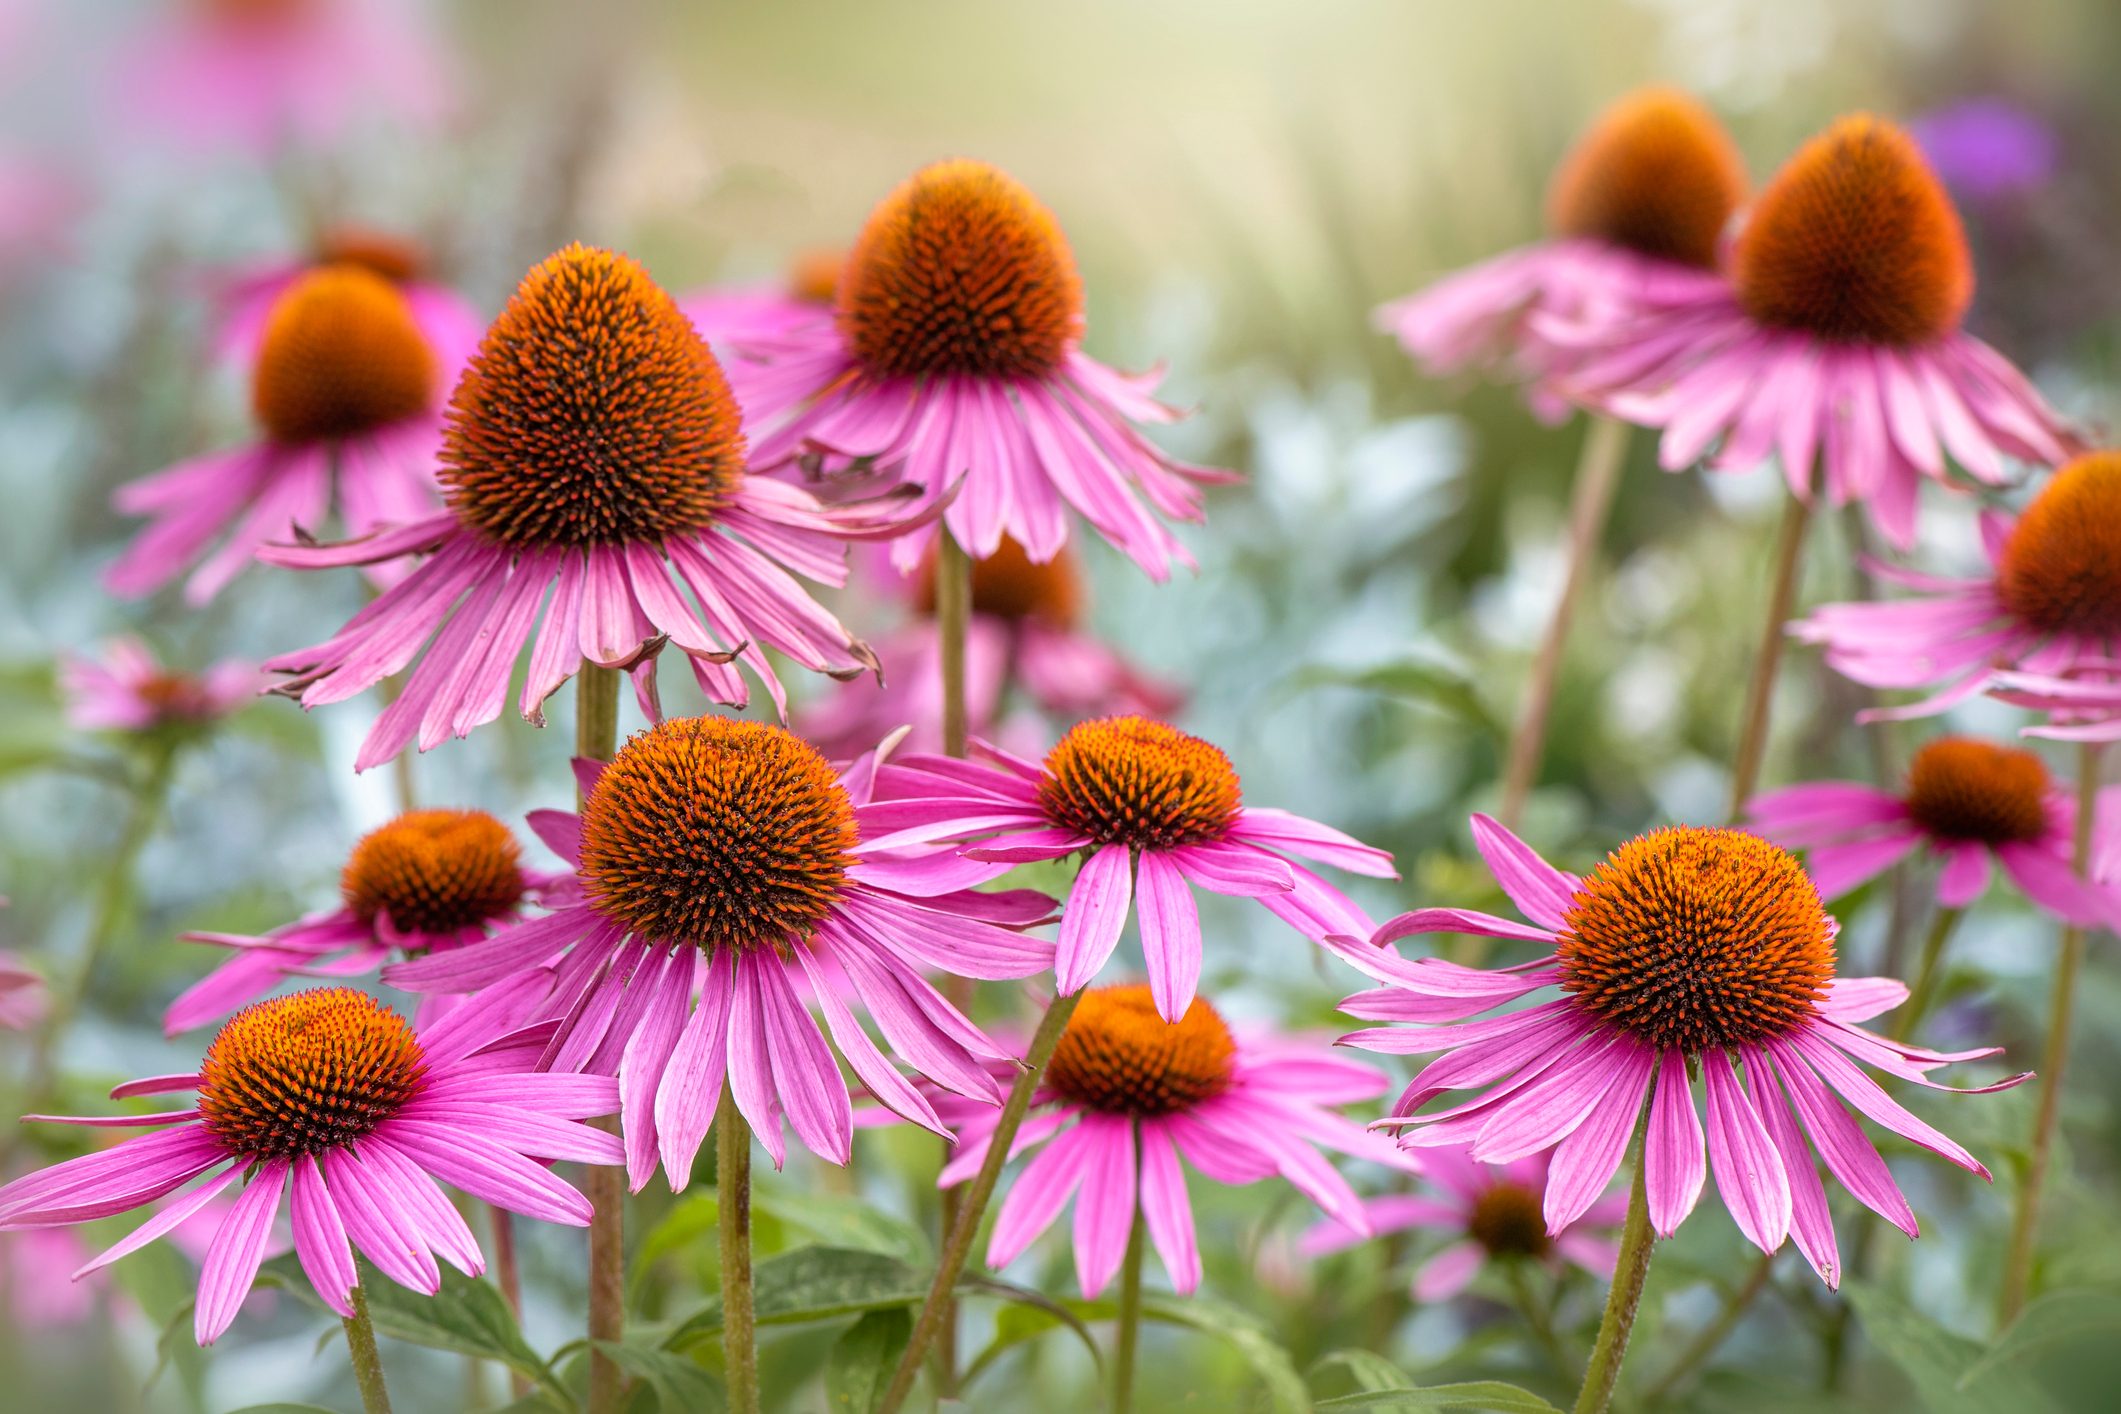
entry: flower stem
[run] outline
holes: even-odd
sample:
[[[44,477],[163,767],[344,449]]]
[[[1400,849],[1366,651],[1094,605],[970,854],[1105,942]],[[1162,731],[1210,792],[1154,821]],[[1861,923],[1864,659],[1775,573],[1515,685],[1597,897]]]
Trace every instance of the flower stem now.
[[[2020,1188],[1999,1300],[1999,1325],[2008,1325],[2022,1309],[2029,1293],[2042,1196],[2059,1122],[2063,1077],[2069,1049],[2076,989],[2085,949],[2085,929],[2072,925],[2064,929],[2052,989],[2046,1041],[2039,1069],[2042,1085],[2027,1168]],[[2073,861],[2080,878],[2087,873],[2096,816],[2101,764],[2099,743],[2084,743],[2080,748]]]
[[[1796,597],[1802,551],[1811,512],[1807,502],[1793,494],[1786,504],[1776,541],[1774,575],[1749,684],[1740,741],[1733,759],[1729,819],[1735,824],[1741,817],[1756,787],[1768,741],[1772,700],[1788,620]]]
[[[1653,1407],[1682,1387],[1698,1367],[1715,1352],[1736,1328],[1749,1308],[1768,1284],[1776,1253],[1761,1253],[1756,1256],[1745,1281],[1727,1293],[1715,1318],[1705,1326],[1663,1373],[1644,1393],[1640,1402],[1647,1407]]]
[[[591,1343],[588,1394],[588,1414],[615,1414],[623,1400],[622,1371],[597,1347],[599,1342],[618,1344],[624,1337],[624,1236],[623,1227],[624,1177],[621,1167],[595,1164],[586,1170],[584,1189],[594,1208],[589,1235],[589,1302],[587,1332]],[[584,663],[576,678],[576,755],[605,762],[616,755],[619,677],[617,670]],[[608,1129],[615,1128],[615,1121],[609,1117],[596,1122]],[[578,809],[584,795],[577,787]]]
[[[874,1414],[893,1414],[904,1405],[928,1350],[937,1338],[973,1240],[1028,1108],[1033,1091],[1079,1000],[1080,993],[1056,997],[1044,1015],[1027,1051],[1023,1068],[1009,1092],[984,1159],[969,1188],[943,1246],[929,1292],[919,1310],[908,1345]]]
[[[1137,1195],[1136,1210],[1123,1262],[1113,1362],[1112,1414],[1130,1414],[1133,1404],[1141,1312],[1141,1286],[1144,1258],[1144,1224]]]
[[[494,1253],[493,1267],[496,1284],[511,1314],[521,1323],[521,1279],[512,1213],[489,1203],[487,1209]],[[527,1377],[512,1369],[507,1374],[513,1397],[520,1399],[529,1393],[530,1383]]]
[[[392,1406],[387,1390],[374,1330],[363,1289],[357,1282],[350,1293],[351,1315],[343,1319],[352,1368],[366,1414],[391,1414]]]
[[[757,1414],[760,1404],[754,1317],[750,1159],[751,1131],[738,1109],[726,1079],[716,1119],[718,1232],[725,1371],[728,1407],[732,1414]]]
[[[969,735],[969,721],[966,682],[966,657],[972,594],[972,560],[947,527],[939,529],[935,598],[942,686],[942,744],[946,755],[961,758],[967,754]]]
[[[1651,1259],[1654,1240],[1647,1209],[1645,1141],[1646,1115],[1633,1142],[1634,1173],[1616,1268],[1605,1309],[1574,1409],[1574,1414],[1603,1414],[1609,1408],[1623,1363]]]
[[[1924,942],[1909,1000],[1899,1010],[1889,1034],[1894,1041],[1904,1041],[1910,1038],[1932,1004],[1942,979],[1942,959],[1946,944],[1964,913],[1962,908],[1939,908]]]
[[[1567,648],[1572,620],[1612,503],[1629,438],[1629,425],[1615,419],[1592,415],[1588,422],[1574,479],[1563,583],[1531,670],[1508,749],[1497,818],[1513,832],[1518,828],[1524,804],[1535,784],[1543,755],[1549,718]]]

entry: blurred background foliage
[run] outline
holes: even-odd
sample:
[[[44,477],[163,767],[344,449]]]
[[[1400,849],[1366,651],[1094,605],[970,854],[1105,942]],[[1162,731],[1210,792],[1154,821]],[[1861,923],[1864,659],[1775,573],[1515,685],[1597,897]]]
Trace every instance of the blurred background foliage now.
[[[1059,213],[1085,270],[1092,353],[1125,367],[1168,362],[1170,394],[1197,413],[1169,435],[1183,455],[1246,473],[1187,537],[1201,570],[1159,587],[1093,544],[1094,624],[1144,666],[1189,687],[1185,724],[1230,751],[1250,798],[1325,819],[1399,854],[1406,882],[1358,892],[1381,915],[1417,902],[1494,906],[1463,822],[1493,800],[1499,741],[1553,591],[1578,425],[1541,426],[1509,389],[1424,383],[1369,322],[1377,303],[1539,233],[1544,175],[1586,117],[1628,87],[1657,80],[1694,88],[1725,115],[1759,180],[1804,136],[1850,107],[1907,117],[1979,96],[2007,100],[2053,132],[2058,160],[2046,181],[1963,200],[1983,266],[1974,320],[2073,413],[2102,424],[2111,411],[2121,198],[2121,8],[2095,0],[1489,0],[1241,0],[603,5],[466,0],[429,12],[454,58],[463,101],[440,131],[408,132],[380,113],[338,148],[257,163],[148,150],[111,129],[102,60],[154,5],[65,6],[0,99],[7,141],[65,176],[73,215],[58,246],[9,258],[0,291],[0,940],[62,976],[93,921],[143,764],[120,743],[69,735],[52,685],[54,656],[135,630],[182,667],[309,643],[359,602],[353,578],[252,572],[207,609],[111,601],[97,579],[131,529],[106,508],[114,485],[244,434],[245,400],[201,355],[206,271],[301,248],[319,223],[348,218],[419,234],[489,313],[531,261],[573,237],[632,250],[670,288],[775,278],[799,252],[846,244],[872,202],[920,162],[962,152],[1009,168]],[[1765,572],[1776,479],[1661,474],[1639,438],[1570,658],[1527,835],[1558,862],[1580,866],[1649,823],[1716,819]],[[1897,1160],[1927,1236],[1891,1251],[1862,1299],[1868,1334],[1843,1408],[2109,1408],[2120,1288],[2120,978],[2106,937],[2095,946],[2043,1282],[2094,1293],[2064,1313],[2078,1332],[1974,1364],[2031,1098],[2022,1092],[1950,1105],[1948,1126],[1998,1170],[1995,1189]],[[116,946],[62,1055],[74,1106],[94,1105],[113,1079],[189,1067],[199,1039],[162,1040],[160,1008],[211,960],[177,932],[259,930],[330,900],[347,846],[393,810],[388,775],[348,770],[370,706],[306,717],[272,700],[182,756]],[[1401,1299],[1420,1244],[1373,1243],[1321,1265],[1293,1253],[1308,1211],[1282,1189],[1194,1187],[1209,1272],[1195,1327],[1151,1326],[1143,1408],[1260,1408],[1291,1368],[1321,1397],[1358,1388],[1366,1346],[1429,1382],[1497,1376],[1565,1400],[1575,1381],[1546,1367],[1496,1289],[1419,1311]],[[17,1309],[0,1340],[10,1408],[219,1408],[270,1399],[351,1403],[337,1358],[316,1356],[315,1314],[283,1293],[203,1357],[180,1329],[154,1382],[159,1327],[192,1286],[186,1259],[162,1247],[122,1263],[101,1317],[59,1326]],[[820,1242],[922,1261],[933,1148],[902,1132],[870,1133],[847,1176],[799,1160],[761,1196],[766,1249]],[[1229,1011],[1330,1033],[1351,978],[1259,912],[1210,901],[1207,994]],[[1999,891],[1963,931],[1937,1045],[1980,1034],[2030,1057],[2053,932]],[[1827,1298],[1794,1259],[1679,1408],[1786,1409],[1810,1386]],[[1784,675],[1767,783],[1896,772],[1927,726],[1863,733],[1847,724],[1859,700],[1799,650]],[[512,720],[418,761],[421,797],[503,813],[565,802],[565,709],[542,735]],[[1726,1217],[1707,1204],[1655,1265],[1631,1379],[1638,1394],[1750,1263]],[[1084,1408],[1092,1368],[1081,1344],[1006,1306],[975,1408]],[[668,1221],[636,1275],[647,1310],[675,1312],[712,1284],[712,1177],[649,1204]],[[572,1338],[582,1276],[579,1233],[527,1233],[530,1340],[546,1351]],[[446,1410],[468,1402],[458,1360],[392,1343],[400,1408]],[[1846,966],[1871,971],[1888,946],[1889,884],[1844,906]],[[1807,574],[1807,600],[1858,593],[1852,525],[1832,522]],[[1973,555],[1972,506],[1930,500],[1921,560],[1941,570]],[[796,1387],[840,1331],[798,1327],[768,1345],[768,1389]],[[1560,1290],[1557,1323],[1578,1360],[1601,1295],[1582,1277]],[[1009,1279],[1070,1293],[1063,1244],[1047,1242]],[[839,607],[856,626],[889,621],[888,596],[854,591]],[[2016,716],[1976,703],[1959,724],[2004,734]],[[702,705],[668,674],[671,710]]]

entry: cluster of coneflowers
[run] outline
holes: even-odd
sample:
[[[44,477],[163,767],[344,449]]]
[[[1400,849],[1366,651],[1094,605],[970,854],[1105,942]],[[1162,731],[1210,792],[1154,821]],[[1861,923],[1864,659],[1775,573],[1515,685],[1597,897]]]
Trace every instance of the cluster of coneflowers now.
[[[1953,208],[1908,137],[1874,117],[1842,119],[1751,197],[1733,144],[1691,99],[1650,92],[1603,116],[1555,178],[1552,237],[1390,307],[1385,321],[1434,372],[1479,366],[1523,379],[1537,409],[1591,413],[1576,554],[1589,556],[1629,422],[1659,429],[1667,468],[1782,466],[1791,495],[1727,824],[1655,828],[1577,874],[1552,866],[1512,831],[1537,767],[1553,661],[1529,688],[1501,813],[1472,819],[1473,843],[1523,921],[1434,905],[1376,924],[1334,877],[1396,878],[1390,857],[1326,824],[1250,801],[1227,754],[1164,720],[1179,697],[1084,632],[1071,539],[1090,529],[1159,581],[1188,557],[1169,522],[1201,520],[1204,490],[1235,478],[1171,458],[1142,429],[1172,418],[1154,386],[1085,355],[1082,283],[1057,219],[1012,177],[975,160],[937,162],[885,196],[846,250],[779,289],[675,298],[625,254],[572,244],[532,267],[485,333],[414,255],[365,231],[324,238],[313,258],[233,285],[220,347],[248,379],[257,438],[125,487],[118,508],[150,520],[108,579],[124,595],[184,580],[200,603],[249,565],[367,572],[374,596],[335,633],[267,660],[278,692],[318,709],[386,689],[356,769],[440,746],[574,685],[575,751],[549,774],[576,802],[524,822],[560,865],[531,866],[511,825],[477,809],[412,808],[352,845],[337,907],[258,934],[191,934],[229,954],[169,1006],[170,1033],[210,1032],[196,1070],[121,1084],[111,1098],[183,1095],[182,1108],[40,1119],[151,1130],[0,1187],[0,1227],[52,1229],[160,1205],[86,1273],[213,1209],[194,1326],[202,1343],[229,1330],[286,1212],[300,1269],[345,1325],[364,1401],[388,1408],[363,1282],[437,1292],[442,1262],[517,1291],[508,1216],[589,1227],[589,1409],[621,1408],[626,1189],[684,1185],[715,1135],[725,1384],[732,1409],[759,1407],[748,1216],[751,1145],[850,1164],[856,1127],[888,1114],[951,1143],[939,1183],[957,1190],[928,1293],[878,1409],[897,1410],[923,1378],[990,1206],[989,1264],[1010,1263],[1073,1205],[1074,1264],[1086,1299],[1118,1278],[1113,1403],[1129,1403],[1146,1247],[1182,1294],[1202,1280],[1186,1169],[1224,1185],[1284,1179],[1322,1212],[1314,1252],[1417,1225],[1451,1235],[1415,1278],[1420,1300],[1449,1300],[1487,1263],[1572,1262],[1613,1283],[1578,1409],[1609,1403],[1653,1247],[1692,1214],[1710,1178],[1740,1233],[1768,1255],[1790,1240],[1830,1287],[1845,1271],[1824,1177],[1912,1237],[1916,1219],[1862,1120],[1985,1177],[1980,1161],[1881,1087],[1992,1054],[1915,1045],[1949,927],[2001,871],[2066,925],[2040,1118],[2004,1302],[2022,1302],[2084,931],[2121,921],[2121,893],[2095,868],[2121,839],[2097,795],[2096,742],[2121,733],[2121,458],[2089,452],[2000,355],[1960,331],[1973,277]],[[1946,737],[1923,748],[1902,789],[1814,783],[1754,798],[1773,674],[1810,507],[1858,502],[1895,547],[1911,545],[1924,482],[1961,493],[2008,480],[2007,463],[2055,467],[2016,520],[1990,519],[1991,575],[1963,582],[1878,566],[1913,597],[1822,608],[1797,629],[1862,684],[1990,694],[2047,711],[2050,733],[2091,743],[2074,793],[2019,747]],[[1320,1039],[1231,1023],[1202,995],[1201,892],[1248,899],[1372,984],[1341,1005],[1370,1023],[1341,1044],[1427,1060],[1383,1115],[1350,1116],[1390,1082]],[[1839,975],[1833,899],[1917,853],[1934,864],[1938,918],[1916,984]],[[132,648],[76,670],[84,724],[142,733],[225,711],[247,676],[183,679]],[[877,647],[857,639],[811,590],[846,583],[850,543],[905,575],[906,630]],[[656,675],[676,657],[712,703],[742,708],[761,685],[776,720],[663,714]],[[978,982],[1011,984],[1037,1011],[1023,1028],[983,1028],[967,1013]],[[1430,955],[1409,940],[1445,934],[1524,954],[1493,971]],[[791,666],[843,684],[785,726]],[[1398,1186],[1365,1198],[1325,1153],[1369,1161]],[[0,971],[0,1018],[35,1024],[12,971]],[[619,740],[619,674],[648,725]],[[484,1243],[448,1190],[489,1205]],[[1133,924],[1141,980],[1112,962]],[[1064,897],[1008,883],[1027,864]],[[418,998],[388,1006],[355,981]]]

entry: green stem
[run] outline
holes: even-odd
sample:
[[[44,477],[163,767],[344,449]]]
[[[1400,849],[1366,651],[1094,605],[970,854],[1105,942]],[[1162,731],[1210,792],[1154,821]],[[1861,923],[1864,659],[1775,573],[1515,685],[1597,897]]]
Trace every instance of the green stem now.
[[[1654,1406],[1682,1387],[1698,1367],[1722,1345],[1769,1282],[1775,1257],[1774,1253],[1761,1253],[1756,1256],[1744,1283],[1727,1293],[1715,1318],[1703,1328],[1666,1370],[1643,1394],[1642,1405]]]
[[[1655,1240],[1647,1210],[1645,1142],[1646,1116],[1633,1141],[1634,1172],[1617,1265],[1605,1309],[1574,1409],[1574,1414],[1604,1414],[1610,1406],[1639,1306]]]
[[[1557,1378],[1567,1379],[1571,1365],[1555,1331],[1548,1311],[1538,1298],[1527,1275],[1528,1260],[1511,1258],[1502,1262],[1517,1306]]]
[[[966,655],[972,600],[972,560],[947,527],[939,530],[935,593],[942,685],[942,738],[944,754],[962,759],[966,754],[970,735],[966,680]]]
[[[1802,551],[1811,513],[1807,501],[1792,495],[1786,504],[1775,547],[1774,576],[1752,668],[1739,744],[1733,759],[1729,819],[1734,824],[1740,820],[1756,787],[1769,739],[1771,709],[1781,653],[1798,586]]]
[[[757,1414],[760,1404],[754,1317],[750,1161],[751,1133],[725,1081],[715,1124],[716,1133],[719,1258],[726,1390],[731,1414]]]
[[[1027,1051],[1024,1066],[1008,1094],[980,1170],[972,1181],[942,1249],[931,1286],[917,1316],[909,1343],[874,1414],[894,1414],[904,1403],[952,1305],[951,1298],[990,1199],[1026,1113],[1038,1080],[1079,1000],[1080,993],[1055,998],[1044,1015]]]
[[[1141,1312],[1141,1288],[1144,1259],[1144,1223],[1137,1200],[1136,1211],[1123,1262],[1113,1361],[1113,1385],[1111,1407],[1113,1414],[1130,1414],[1133,1404]]]
[[[356,1283],[350,1295],[352,1314],[342,1320],[348,1344],[352,1368],[366,1414],[391,1414],[392,1405],[386,1387],[375,1334],[363,1289]]]
[[[1889,1034],[1894,1041],[1904,1041],[1910,1038],[1934,1001],[1943,976],[1942,959],[1946,944],[1964,913],[1963,908],[1939,907],[1924,942],[1908,1002],[1899,1010]]]
[[[1521,699],[1521,707],[1508,748],[1497,818],[1513,832],[1519,827],[1523,807],[1536,781],[1544,750],[1549,719],[1568,642],[1575,609],[1585,585],[1616,490],[1630,433],[1629,425],[1616,419],[1590,416],[1574,478],[1563,585],[1548,622]]]
[[[624,1393],[622,1371],[600,1348],[600,1343],[617,1344],[624,1338],[624,1174],[619,1166],[597,1165],[588,1167],[583,1187],[594,1208],[589,1235],[589,1299],[587,1325],[590,1348],[588,1414],[617,1414]],[[576,678],[576,755],[605,762],[613,758],[617,749],[619,674],[616,670],[584,663]],[[597,1123],[615,1131],[615,1119],[607,1117]],[[577,788],[578,809],[584,794]]]
[[[488,1203],[487,1207],[494,1253],[493,1270],[497,1286],[509,1310],[519,1323],[521,1318],[521,1284],[519,1262],[512,1214],[505,1209]],[[512,1394],[517,1400],[528,1394],[531,1387],[528,1377],[510,1368],[506,1374]]]
[[[2064,929],[2051,995],[2049,1023],[2040,1066],[2041,1090],[2028,1164],[2018,1197],[1999,1300],[1999,1326],[2006,1326],[2020,1313],[2029,1294],[2043,1191],[2051,1164],[2053,1144],[2058,1130],[2064,1071],[2068,1056],[2078,978],[2084,955],[2086,930],[2072,925]],[[2077,813],[2073,860],[2080,878],[2087,872],[2095,820],[2101,767],[2099,744],[2086,742],[2080,749],[2076,804]]]

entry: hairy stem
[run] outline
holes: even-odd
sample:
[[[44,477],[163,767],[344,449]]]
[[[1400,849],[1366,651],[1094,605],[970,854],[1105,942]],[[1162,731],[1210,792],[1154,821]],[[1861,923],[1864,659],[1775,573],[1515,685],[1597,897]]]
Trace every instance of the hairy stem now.
[[[1604,1414],[1610,1406],[1639,1306],[1655,1240],[1648,1217],[1644,1147],[1644,1125],[1639,1125],[1633,1144],[1634,1170],[1629,1203],[1622,1232],[1619,1258],[1597,1336],[1574,1408],[1574,1414]]]
[[[2072,1029],[2075,995],[2085,949],[2085,929],[2072,925],[2064,929],[2052,987],[2047,1035],[2040,1064],[2041,1089],[2027,1169],[2019,1191],[1999,1300],[1999,1325],[2008,1325],[2022,1309],[2029,1294],[2043,1191],[2051,1164],[2053,1144],[2059,1125],[2062,1088]],[[2095,823],[2101,764],[2099,744],[2087,742],[2080,747],[2073,863],[2080,877],[2087,872]]]
[[[1144,1255],[1144,1223],[1137,1198],[1136,1212],[1123,1261],[1113,1360],[1113,1384],[1111,1406],[1113,1414],[1129,1414],[1133,1406],[1135,1377],[1141,1313],[1141,1289]]]
[[[1029,1106],[1032,1093],[1079,1000],[1079,994],[1056,997],[1042,1018],[1025,1058],[1025,1066],[1009,1092],[981,1167],[970,1185],[942,1249],[931,1287],[919,1311],[906,1349],[880,1402],[875,1414],[896,1414],[911,1392],[916,1376],[952,1305],[950,1300],[987,1206]]]
[[[1518,829],[1525,802],[1536,782],[1544,751],[1549,718],[1567,648],[1572,621],[1612,503],[1629,438],[1629,425],[1611,418],[1593,416],[1589,419],[1574,479],[1562,590],[1552,611],[1521,699],[1520,710],[1508,748],[1497,818],[1513,832]]]
[[[751,1134],[726,1081],[716,1117],[717,1190],[720,1281],[722,1301],[725,1378],[729,1410],[734,1414],[757,1414],[760,1404],[754,1317],[750,1160]]]
[[[599,1342],[617,1344],[624,1337],[625,1311],[623,1202],[625,1197],[623,1168],[609,1164],[588,1167],[583,1187],[594,1208],[589,1235],[589,1303],[587,1332],[591,1342],[588,1393],[588,1414],[616,1414],[623,1397],[622,1370],[597,1347]],[[613,758],[617,749],[619,674],[616,670],[584,663],[576,676],[576,755],[605,762]],[[599,1125],[615,1131],[616,1119],[607,1116]],[[583,795],[578,787],[578,809]]]
[[[352,1368],[361,1397],[365,1414],[391,1414],[392,1405],[386,1387],[375,1334],[363,1289],[357,1283],[350,1293],[351,1315],[343,1319]]]
[[[945,754],[962,759],[967,755],[969,743],[969,706],[967,696],[966,661],[972,597],[972,559],[946,525],[938,530],[935,597],[942,694],[941,738]],[[949,1398],[956,1393],[958,1360],[955,1309],[945,1311],[935,1342],[933,1363],[938,1397]],[[939,1198],[938,1235],[946,1237],[956,1220],[963,1196],[958,1188],[944,1189]],[[961,1010],[969,1009],[977,988],[976,979],[952,976],[944,984],[946,997]],[[941,1141],[946,1163],[951,1145]]]
[[[1756,787],[1769,738],[1772,701],[1787,624],[1796,598],[1803,547],[1811,513],[1807,502],[1792,495],[1787,503],[1777,536],[1772,584],[1749,682],[1741,734],[1732,764],[1729,818],[1733,824],[1740,819]]]
[[[1946,944],[1964,913],[1964,909],[1939,907],[1925,939],[1908,1001],[1899,1009],[1889,1033],[1892,1040],[1905,1041],[1911,1037],[1933,1003],[1943,975],[1942,960]]]

